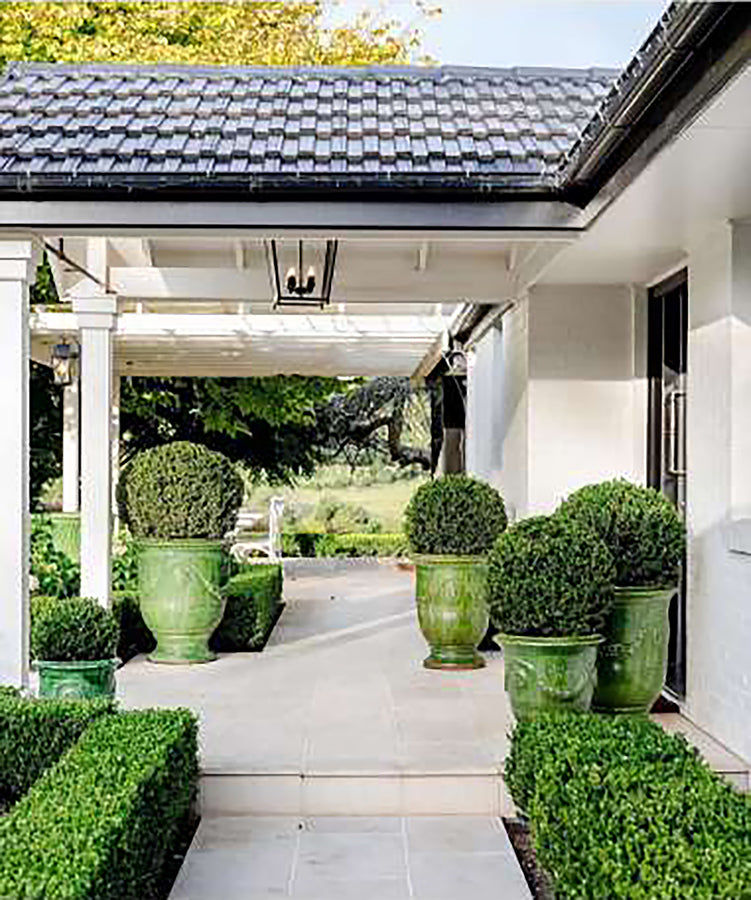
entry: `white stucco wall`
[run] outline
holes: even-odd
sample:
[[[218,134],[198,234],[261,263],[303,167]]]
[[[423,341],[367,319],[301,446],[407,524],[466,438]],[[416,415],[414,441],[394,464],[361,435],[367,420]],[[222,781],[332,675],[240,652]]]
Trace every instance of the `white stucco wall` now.
[[[633,439],[635,407],[634,307],[631,290],[624,286],[546,286],[532,289],[529,302],[529,489],[527,513],[549,513],[568,493],[585,484],[619,476],[637,479],[644,449],[637,455]]]
[[[722,225],[692,250],[689,259],[689,316],[687,442],[689,554],[687,628],[687,691],[685,711],[690,718],[747,760],[751,760],[751,542],[747,539],[751,499],[751,226]]]
[[[527,300],[523,299],[505,314],[501,328],[493,328],[478,342],[472,354],[468,384],[467,429],[467,471],[491,483],[502,491],[511,521],[525,512],[527,500],[528,482],[527,446],[528,436],[528,382]]]
[[[503,317],[501,334],[487,334],[477,346],[472,368],[468,420],[468,470],[500,487],[515,517],[552,511],[561,499],[582,484],[620,476],[643,482],[646,452],[646,386],[642,345],[644,296],[625,286],[547,286],[535,288]]]

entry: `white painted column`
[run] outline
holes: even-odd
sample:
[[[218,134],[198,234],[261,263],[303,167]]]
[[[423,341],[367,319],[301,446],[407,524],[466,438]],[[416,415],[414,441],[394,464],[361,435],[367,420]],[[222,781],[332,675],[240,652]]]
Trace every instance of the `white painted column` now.
[[[79,403],[79,382],[77,378],[72,384],[64,388],[63,395],[63,447],[62,476],[63,484],[62,499],[63,511],[73,513],[78,512],[80,508],[79,473],[79,440],[80,426]]]
[[[81,345],[81,595],[97,598],[106,607],[110,602],[112,518],[112,471],[111,467],[112,429],[113,335],[117,307],[116,296],[100,295],[95,297],[74,299],[74,309],[78,316]]]
[[[30,240],[0,240],[0,334],[2,338],[0,358],[0,469],[3,474],[2,502],[0,506],[0,682],[20,686],[28,683],[29,582],[29,386],[30,344],[28,288],[34,277],[36,262],[35,248]]]
[[[120,433],[120,391],[121,383],[120,376],[115,373],[112,378],[111,403],[112,414],[111,419],[111,486],[113,518],[113,534],[116,539],[119,528],[119,514],[116,494],[119,475]]]

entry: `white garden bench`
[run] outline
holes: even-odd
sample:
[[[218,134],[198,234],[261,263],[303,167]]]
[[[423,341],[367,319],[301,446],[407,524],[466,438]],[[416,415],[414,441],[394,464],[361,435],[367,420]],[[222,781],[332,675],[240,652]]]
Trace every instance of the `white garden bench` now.
[[[242,512],[238,514],[237,524],[232,536],[231,554],[238,562],[249,562],[256,551],[264,554],[272,561],[279,561],[282,557],[281,534],[281,524],[284,508],[284,497],[272,497],[269,503],[268,520],[269,524],[268,533],[261,535],[256,533],[251,536],[243,537],[243,533],[248,534],[260,522],[264,519],[264,514],[255,512]]]

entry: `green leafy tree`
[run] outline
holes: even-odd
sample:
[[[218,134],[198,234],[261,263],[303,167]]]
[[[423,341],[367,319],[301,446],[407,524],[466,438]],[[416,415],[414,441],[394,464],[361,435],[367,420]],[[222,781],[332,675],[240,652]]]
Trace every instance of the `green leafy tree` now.
[[[420,46],[420,30],[367,11],[353,21],[328,28],[323,25],[327,4],[318,0],[307,2],[249,2],[245,0],[230,2],[154,2],[150,1],[56,2],[17,2],[0,4],[0,63],[10,60],[30,60],[48,62],[125,62],[242,65],[332,65],[401,64],[414,58]],[[417,2],[417,21],[438,11]]]

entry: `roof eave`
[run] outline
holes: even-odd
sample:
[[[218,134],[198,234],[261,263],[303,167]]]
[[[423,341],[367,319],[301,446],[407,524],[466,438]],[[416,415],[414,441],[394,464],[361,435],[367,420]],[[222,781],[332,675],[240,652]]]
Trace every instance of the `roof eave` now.
[[[557,177],[562,195],[569,202],[584,207],[613,179],[622,186],[633,180],[655,154],[681,132],[722,88],[746,65],[751,57],[751,3],[687,3],[673,4],[619,79],[598,112],[563,162]]]

